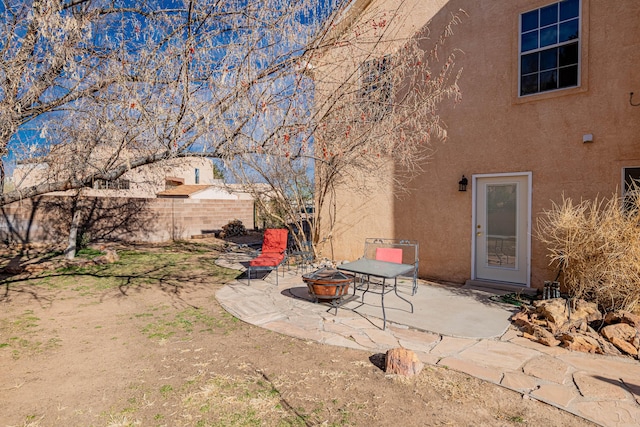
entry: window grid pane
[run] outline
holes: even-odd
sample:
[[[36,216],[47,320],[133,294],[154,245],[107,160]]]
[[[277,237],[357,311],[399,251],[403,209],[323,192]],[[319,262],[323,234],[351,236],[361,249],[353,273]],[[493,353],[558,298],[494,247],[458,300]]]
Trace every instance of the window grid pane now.
[[[521,69],[522,75],[533,73],[538,71],[539,69],[538,61],[539,55],[538,53],[523,55],[521,61]]]
[[[546,70],[553,69],[557,68],[558,60],[557,62],[558,49],[554,48],[543,51],[539,53],[540,57],[540,70]]]
[[[538,32],[537,30],[522,35],[521,41],[522,51],[523,52],[536,49],[538,48]]]
[[[544,26],[552,24],[557,23],[558,19],[558,3],[552,5],[544,7],[540,9],[540,26]]]
[[[559,71],[559,88],[560,88],[577,86],[578,66],[576,65],[568,67],[560,68]]]
[[[576,66],[579,62],[579,58],[578,43],[573,43],[573,44],[562,46],[558,48],[559,52],[559,66],[566,66],[576,64]]]
[[[558,39],[557,36],[558,31],[556,25],[549,27],[540,30],[540,47],[544,47],[556,44]]]
[[[529,31],[539,27],[538,18],[538,12],[539,11],[535,10],[522,15],[521,23],[523,32]]]
[[[574,19],[560,24],[559,35],[559,42],[563,42],[571,40],[574,40],[578,38],[579,30],[579,19]]]
[[[561,2],[560,3],[560,19],[561,21],[569,19],[579,17],[579,0],[566,0]]]

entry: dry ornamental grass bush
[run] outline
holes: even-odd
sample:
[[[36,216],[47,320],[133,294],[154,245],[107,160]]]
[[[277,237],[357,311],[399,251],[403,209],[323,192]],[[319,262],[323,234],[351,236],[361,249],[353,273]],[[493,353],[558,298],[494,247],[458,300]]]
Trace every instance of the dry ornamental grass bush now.
[[[623,204],[616,193],[610,199],[586,200],[576,204],[570,199],[563,196],[561,204],[555,204],[538,219],[536,234],[538,239],[546,245],[549,251],[550,265],[562,269],[564,284],[570,296],[596,302],[602,311],[611,311],[621,309],[632,311],[638,306],[640,298],[640,192],[636,186],[626,197]]]

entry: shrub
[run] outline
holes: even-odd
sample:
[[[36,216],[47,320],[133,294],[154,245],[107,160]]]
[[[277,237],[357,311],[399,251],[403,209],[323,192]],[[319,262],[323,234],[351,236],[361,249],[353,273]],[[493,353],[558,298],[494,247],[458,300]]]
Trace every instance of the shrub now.
[[[536,236],[549,250],[550,265],[562,269],[564,285],[570,296],[596,302],[602,311],[610,311],[621,309],[632,311],[636,308],[640,300],[640,200],[639,193],[635,187],[635,191],[630,191],[623,203],[615,193],[610,200],[586,200],[576,204],[570,199],[563,196],[561,204],[555,204],[538,219]]]

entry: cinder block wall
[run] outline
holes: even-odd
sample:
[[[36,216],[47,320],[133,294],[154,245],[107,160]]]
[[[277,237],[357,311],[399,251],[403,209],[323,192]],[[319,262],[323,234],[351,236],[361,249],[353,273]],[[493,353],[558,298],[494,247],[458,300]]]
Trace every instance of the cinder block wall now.
[[[133,198],[84,198],[76,202],[70,197],[43,196],[35,199],[21,201],[0,208],[0,240],[21,243],[66,243],[74,210],[80,209],[81,214],[80,229],[92,241],[132,241],[155,242],[183,239],[220,229],[230,221],[238,219],[249,229],[254,228],[254,205],[252,200],[155,199]]]
[[[240,219],[247,229],[252,229],[254,225],[254,204],[252,200],[215,200],[193,199],[161,199],[151,199],[150,210],[156,214],[157,227],[153,227],[152,233],[142,233],[138,240],[145,241],[164,241],[174,239],[183,239],[220,229],[229,222],[236,219]]]

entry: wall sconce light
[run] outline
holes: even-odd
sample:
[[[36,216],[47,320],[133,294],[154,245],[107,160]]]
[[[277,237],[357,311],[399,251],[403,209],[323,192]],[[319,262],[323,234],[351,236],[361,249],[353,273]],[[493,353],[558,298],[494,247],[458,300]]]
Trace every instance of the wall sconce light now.
[[[466,191],[468,183],[468,179],[463,175],[462,174],[462,179],[458,182],[459,186],[459,191]]]

